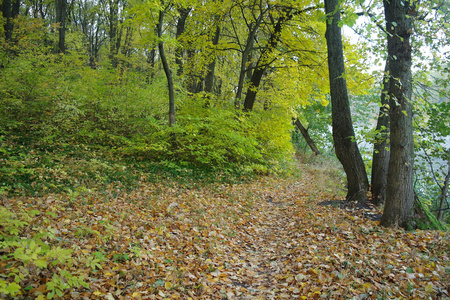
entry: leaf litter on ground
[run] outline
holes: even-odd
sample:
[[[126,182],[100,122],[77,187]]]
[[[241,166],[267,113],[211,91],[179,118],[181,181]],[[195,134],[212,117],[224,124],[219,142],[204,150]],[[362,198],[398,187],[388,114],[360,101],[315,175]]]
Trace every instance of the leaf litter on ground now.
[[[326,187],[323,174],[303,168],[301,178],[284,179],[268,176],[258,178],[251,182],[236,184],[211,184],[194,188],[171,182],[143,183],[140,188],[126,194],[116,190],[113,185],[107,190],[77,196],[53,195],[37,198],[3,198],[4,205],[14,211],[37,211],[29,225],[20,234],[29,237],[39,228],[52,229],[55,237],[45,240],[49,244],[72,249],[73,264],[63,266],[67,271],[84,276],[90,287],[82,287],[65,291],[61,299],[445,299],[449,297],[450,270],[449,259],[449,234],[441,231],[422,231],[406,232],[400,229],[387,229],[379,226],[379,222],[366,216],[380,214],[379,208],[371,208],[365,211],[339,209],[338,205],[319,205],[325,201],[337,202],[342,201],[333,188]],[[20,281],[20,285],[30,287],[19,296],[25,299],[33,299],[48,292],[45,286],[54,271],[50,268],[28,268],[28,273]],[[0,267],[2,273],[16,263],[11,256],[3,255]]]

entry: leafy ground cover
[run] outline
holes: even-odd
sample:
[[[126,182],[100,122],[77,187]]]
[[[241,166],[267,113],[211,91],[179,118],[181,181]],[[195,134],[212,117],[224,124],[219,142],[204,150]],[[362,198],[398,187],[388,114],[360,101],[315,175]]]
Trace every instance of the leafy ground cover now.
[[[381,212],[374,208],[358,210],[338,208],[342,193],[328,171],[300,166],[300,176],[287,179],[271,176],[263,176],[248,182],[234,183],[211,183],[195,186],[172,180],[144,181],[134,190],[125,191],[116,183],[107,184],[104,189],[65,194],[49,194],[38,197],[3,197],[0,218],[1,233],[0,240],[0,297],[10,299],[220,299],[444,299],[449,297],[450,270],[449,257],[449,233],[440,231],[422,231],[406,232],[400,229],[380,228],[375,216]]]

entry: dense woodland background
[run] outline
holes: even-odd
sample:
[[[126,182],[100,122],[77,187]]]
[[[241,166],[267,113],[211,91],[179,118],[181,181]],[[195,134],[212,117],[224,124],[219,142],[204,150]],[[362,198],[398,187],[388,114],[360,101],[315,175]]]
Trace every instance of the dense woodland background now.
[[[249,173],[283,172],[292,161],[294,152],[302,153],[308,150],[300,129],[309,137],[309,144],[315,152],[333,156],[334,148],[331,133],[327,55],[325,37],[325,15],[321,3],[292,3],[288,1],[213,1],[202,3],[194,1],[165,2],[153,1],[86,1],[56,2],[8,0],[2,3],[1,93],[2,193],[9,194],[75,190],[80,184],[77,171],[91,178],[96,169],[107,169],[112,181],[120,177],[124,166],[132,163],[133,173],[148,163],[175,170],[180,168]],[[449,204],[441,205],[444,187],[448,181],[448,45],[448,5],[441,2],[430,7],[419,6],[412,39],[414,84],[413,93],[416,159],[415,190],[421,200],[443,219]],[[356,132],[355,137],[363,151],[367,173],[371,174],[371,144],[381,149],[388,149],[381,122],[376,128],[377,106],[384,107],[381,84],[387,50],[381,3],[344,4],[340,26],[346,24],[361,36],[358,43],[344,39],[347,84]]]
[[[332,25],[321,1],[258,1],[252,0],[222,1],[56,0],[2,0],[1,5],[0,34],[0,198],[6,203],[11,198],[63,194],[75,199],[104,191],[116,195],[131,191],[145,182],[158,182],[163,178],[193,187],[199,183],[229,183],[246,182],[262,175],[276,175],[284,178],[298,176],[298,157],[302,163],[314,155],[335,159],[335,143],[332,136],[332,114],[327,46],[326,32]],[[420,216],[426,215],[427,222],[416,221],[415,227],[445,229],[450,220],[449,182],[450,178],[450,160],[449,17],[449,3],[432,1],[428,3],[410,3],[414,9],[403,15],[411,18],[412,80],[411,113],[401,112],[412,119],[414,138],[414,168],[413,189]],[[342,37],[346,72],[339,77],[346,80],[354,133],[350,140],[359,146],[369,182],[374,176],[372,158],[389,148],[389,130],[382,123],[391,106],[385,101],[390,71],[384,67],[386,59],[398,60],[388,54],[387,43],[397,25],[386,28],[382,2],[349,1],[339,3],[340,19],[336,24],[354,34]],[[361,192],[378,205],[384,205],[384,196],[373,196],[371,189]],[[344,180],[349,171],[338,169],[338,184],[345,188]],[[15,294],[1,288],[16,288],[0,278],[0,293]],[[3,228],[21,228],[21,223],[4,222]],[[6,219],[14,220],[13,211],[1,210]],[[53,297],[58,289],[50,289]]]

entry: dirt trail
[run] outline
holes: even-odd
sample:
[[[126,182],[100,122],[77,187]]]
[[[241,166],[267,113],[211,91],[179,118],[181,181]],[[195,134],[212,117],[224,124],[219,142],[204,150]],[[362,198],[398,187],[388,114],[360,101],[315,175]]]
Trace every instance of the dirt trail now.
[[[304,196],[303,187],[307,185],[310,178],[306,178],[294,185],[280,186],[280,190],[268,195],[262,195],[258,210],[265,213],[260,215],[262,218],[249,223],[241,227],[242,231],[237,234],[233,249],[238,253],[237,258],[229,269],[235,273],[231,276],[232,282],[228,287],[227,299],[274,299],[291,298],[293,289],[288,290],[288,283],[286,279],[286,263],[291,264],[291,252],[299,248],[298,241],[292,238],[291,233],[297,231],[293,228],[298,226],[297,217],[297,211],[294,207],[299,196]]]

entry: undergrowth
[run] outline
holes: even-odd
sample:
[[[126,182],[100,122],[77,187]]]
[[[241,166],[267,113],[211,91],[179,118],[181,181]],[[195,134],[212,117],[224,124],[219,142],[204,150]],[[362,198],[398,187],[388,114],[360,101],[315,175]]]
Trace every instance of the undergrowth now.
[[[252,165],[221,167],[213,166],[200,166],[182,161],[155,161],[130,157],[122,157],[109,148],[75,144],[59,143],[46,148],[38,144],[28,145],[2,140],[0,144],[0,195],[9,196],[39,196],[52,193],[78,193],[84,190],[102,190],[109,186],[114,186],[124,192],[130,191],[138,186],[140,182],[174,181],[188,187],[200,186],[211,182],[236,183],[251,180],[260,175],[272,173],[290,175],[294,173],[294,166],[291,162],[287,162],[279,169],[268,169],[264,166]]]

